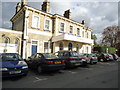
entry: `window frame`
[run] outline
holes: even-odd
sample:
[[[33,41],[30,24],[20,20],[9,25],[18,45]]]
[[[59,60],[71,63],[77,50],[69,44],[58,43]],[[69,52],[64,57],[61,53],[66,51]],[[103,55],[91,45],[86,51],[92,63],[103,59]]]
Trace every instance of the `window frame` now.
[[[73,34],[73,25],[70,25],[69,28],[69,34]],[[71,29],[71,27],[72,27],[72,28]]]
[[[50,23],[50,19],[45,19],[44,26],[44,30],[46,31],[50,31]],[[49,21],[49,23],[48,28],[46,28],[46,21]]]
[[[40,16],[36,15],[33,14],[32,21],[32,28],[40,29]],[[38,17],[37,25],[34,25],[35,19],[35,17]]]
[[[65,23],[63,22],[61,22],[60,25],[60,31],[58,32],[63,33],[65,32],[65,30]],[[64,27],[61,27],[61,24],[63,24],[64,26]],[[64,30],[61,30],[62,29]]]

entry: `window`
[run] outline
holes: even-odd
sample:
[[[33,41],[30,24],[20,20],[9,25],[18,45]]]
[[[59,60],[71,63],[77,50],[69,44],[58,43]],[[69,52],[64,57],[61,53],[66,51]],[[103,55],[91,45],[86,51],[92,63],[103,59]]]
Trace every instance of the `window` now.
[[[63,50],[63,43],[61,42],[59,46],[59,50]]]
[[[80,28],[77,28],[77,36],[80,36]]]
[[[87,38],[89,38],[89,33],[87,31]]]
[[[19,39],[16,39],[15,42],[15,44],[18,44],[19,43]]]
[[[45,29],[48,30],[49,30],[50,26],[50,22],[51,21],[47,20],[45,22]]]
[[[36,28],[40,28],[40,17],[39,16],[35,16],[34,14],[33,18],[32,27]]]
[[[76,51],[79,52],[79,44],[77,44],[76,47]]]
[[[68,46],[68,50],[71,51],[72,51],[72,43],[69,43]]]
[[[84,31],[82,31],[82,37],[84,37]]]
[[[68,33],[72,34],[73,32],[73,26],[70,25],[70,32]]]
[[[10,39],[8,38],[4,38],[3,41],[3,43],[7,43],[5,44],[10,43]]]
[[[86,47],[87,52],[88,54],[89,49],[90,48]]]
[[[48,53],[48,42],[44,42],[44,53]]]
[[[60,32],[64,32],[64,23],[61,23],[60,26]]]

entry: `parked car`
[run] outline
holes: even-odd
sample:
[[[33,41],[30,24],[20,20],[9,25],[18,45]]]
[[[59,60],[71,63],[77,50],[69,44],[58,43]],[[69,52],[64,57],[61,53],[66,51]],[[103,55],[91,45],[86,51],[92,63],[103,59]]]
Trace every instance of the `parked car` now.
[[[94,53],[90,54],[83,54],[90,59],[90,64],[96,64],[98,62],[98,58],[97,58],[96,54],[92,54]]]
[[[111,54],[107,54],[109,58],[109,60],[114,60],[113,56]]]
[[[54,54],[56,55],[60,58],[64,59],[65,61],[65,66],[66,68],[70,68],[74,67],[79,66],[83,63],[82,62],[78,56],[78,53],[75,51],[59,51]]]
[[[21,56],[16,53],[3,53],[1,54],[0,55],[0,61],[1,59],[0,63],[1,67],[0,68],[0,72],[2,72],[2,77],[9,77],[18,76],[25,75],[26,76],[28,72],[28,66],[26,62],[20,57]]]
[[[87,57],[83,55],[85,54],[82,54],[78,53],[78,57],[79,57],[82,63],[81,66],[86,66],[90,63],[90,59]]]
[[[118,58],[117,54],[112,54],[114,60],[117,60]]]
[[[102,53],[98,55],[98,61],[105,61],[103,62],[108,61],[109,61],[109,57],[106,53]]]
[[[65,64],[63,59],[61,59],[56,56],[52,54],[44,53],[36,53],[34,54],[25,61],[27,62],[29,67],[33,69],[37,69],[38,73],[40,73],[44,71],[49,71],[60,70],[64,69]]]

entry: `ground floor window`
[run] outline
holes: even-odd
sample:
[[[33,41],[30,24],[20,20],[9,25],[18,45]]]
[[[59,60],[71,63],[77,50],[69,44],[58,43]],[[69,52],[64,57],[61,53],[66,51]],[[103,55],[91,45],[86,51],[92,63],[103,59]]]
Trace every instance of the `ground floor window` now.
[[[72,51],[72,45],[71,41],[68,45],[68,50],[71,51]]]
[[[90,48],[86,47],[87,52],[88,54],[89,49]]]
[[[44,53],[48,53],[48,42],[44,42]]]
[[[79,52],[79,44],[77,44],[76,47],[76,51]]]
[[[59,45],[59,50],[63,50],[63,44],[62,41]]]

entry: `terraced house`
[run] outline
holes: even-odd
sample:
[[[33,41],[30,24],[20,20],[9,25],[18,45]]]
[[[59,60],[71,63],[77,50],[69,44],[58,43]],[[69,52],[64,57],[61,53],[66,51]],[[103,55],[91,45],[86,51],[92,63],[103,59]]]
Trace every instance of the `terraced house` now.
[[[60,50],[72,50],[77,51],[81,53],[91,53],[91,49],[93,44],[93,40],[91,38],[91,33],[92,29],[88,28],[85,26],[85,22],[84,20],[79,23],[71,19],[71,14],[70,10],[67,10],[65,11],[63,16],[56,14],[50,14],[50,2],[49,0],[45,0],[42,5],[42,10],[39,10],[27,5],[27,1],[26,0],[22,0],[21,3],[19,2],[16,7],[16,14],[11,18],[12,26],[12,30],[1,29],[0,32],[0,36],[3,38],[0,40],[1,46],[1,48],[3,44],[3,48],[7,47],[11,45],[16,46],[16,52],[18,52],[24,58],[26,58],[37,52],[44,53],[52,53],[56,52]]]

